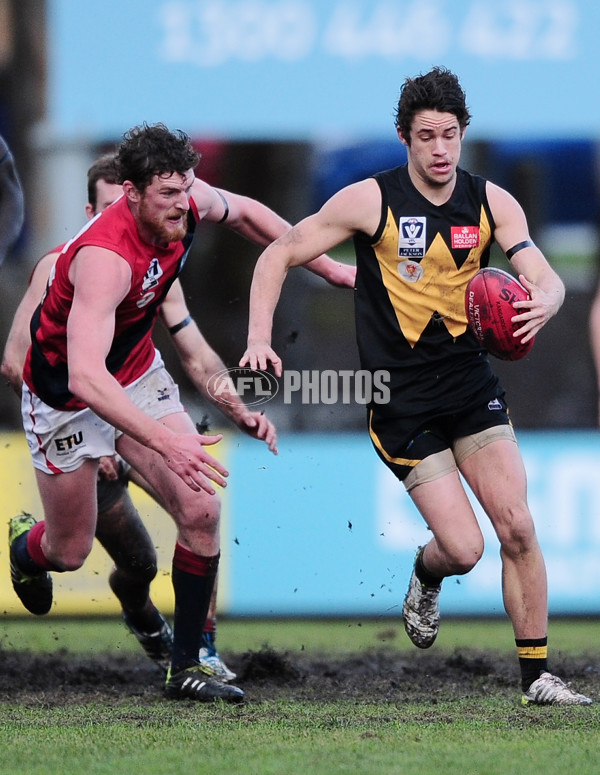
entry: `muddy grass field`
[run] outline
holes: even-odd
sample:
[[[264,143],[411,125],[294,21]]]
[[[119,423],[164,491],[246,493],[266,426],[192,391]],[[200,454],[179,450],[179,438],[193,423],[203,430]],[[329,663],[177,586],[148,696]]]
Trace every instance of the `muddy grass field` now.
[[[369,703],[388,701],[399,703],[429,702],[433,704],[472,697],[519,698],[520,687],[516,656],[479,651],[459,651],[449,654],[381,649],[336,657],[284,652],[265,647],[257,651],[223,654],[228,666],[238,674],[234,683],[245,691],[248,704],[280,699],[321,702],[351,701]],[[63,649],[49,655],[0,648],[0,702],[35,707],[56,707],[77,702],[102,702],[137,698],[143,703],[162,699],[162,673],[141,654],[80,656]],[[551,669],[567,681],[572,681],[577,690],[600,702],[600,663],[596,654],[553,659]]]

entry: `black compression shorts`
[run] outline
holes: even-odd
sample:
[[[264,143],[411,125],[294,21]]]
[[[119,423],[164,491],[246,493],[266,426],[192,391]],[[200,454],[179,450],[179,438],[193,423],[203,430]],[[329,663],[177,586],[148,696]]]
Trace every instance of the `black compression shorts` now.
[[[392,418],[379,418],[374,410],[370,413],[369,424],[369,433],[377,454],[402,482],[420,462],[427,457],[445,450],[452,449],[456,440],[476,434],[499,425],[511,425],[507,404],[502,395],[460,413],[431,415],[426,418],[421,416]]]

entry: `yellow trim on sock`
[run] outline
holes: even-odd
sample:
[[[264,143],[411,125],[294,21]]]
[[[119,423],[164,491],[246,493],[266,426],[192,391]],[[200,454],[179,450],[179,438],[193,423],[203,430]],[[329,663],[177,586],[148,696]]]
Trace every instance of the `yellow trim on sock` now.
[[[517,647],[518,658],[531,659],[546,659],[548,655],[548,646],[524,646],[522,647]]]

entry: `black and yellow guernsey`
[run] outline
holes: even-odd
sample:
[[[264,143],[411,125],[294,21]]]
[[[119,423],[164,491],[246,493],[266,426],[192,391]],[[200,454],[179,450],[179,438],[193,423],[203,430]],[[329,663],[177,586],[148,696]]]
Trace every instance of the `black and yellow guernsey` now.
[[[419,193],[412,183],[406,165],[374,175],[383,195],[380,224],[373,238],[359,232],[354,239],[357,262],[355,309],[357,339],[362,368],[372,371],[385,370],[389,371],[391,399],[388,404],[370,405],[380,418],[451,413],[467,409],[470,401],[483,402],[503,394],[484,351],[468,328],[465,310],[465,293],[468,282],[477,271],[488,264],[495,226],[486,195],[486,180],[458,168],[455,188],[450,200],[440,206],[434,205]]]

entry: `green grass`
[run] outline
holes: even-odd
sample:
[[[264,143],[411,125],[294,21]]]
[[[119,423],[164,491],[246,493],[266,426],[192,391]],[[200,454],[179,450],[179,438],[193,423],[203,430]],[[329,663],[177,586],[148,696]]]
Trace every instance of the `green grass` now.
[[[328,775],[335,773],[419,773],[423,775],[464,773],[577,773],[593,775],[597,770],[598,733],[590,725],[590,712],[570,713],[567,727],[562,719],[555,729],[517,722],[513,727],[507,709],[487,708],[487,715],[504,717],[500,722],[486,722],[473,715],[473,707],[436,708],[437,721],[423,721],[424,711],[416,707],[406,715],[393,708],[355,708],[341,703],[334,706],[312,707],[310,713],[287,702],[277,707],[236,712],[229,709],[185,709],[178,719],[160,712],[119,718],[118,708],[111,723],[93,708],[78,708],[77,713],[66,711],[56,714],[46,709],[1,729],[3,736],[1,772],[29,775],[134,772],[150,775],[204,772],[239,773],[254,775],[305,773]]]
[[[494,696],[485,699],[411,703],[399,701],[368,704],[349,701],[308,703],[290,700],[252,701],[242,706],[171,703],[158,698],[141,702],[130,699],[51,706],[41,696],[39,707],[0,703],[0,773],[4,775],[94,775],[138,772],[144,775],[172,775],[214,772],[224,775],[334,775],[338,773],[373,775],[559,775],[593,775],[600,772],[600,704],[587,708],[522,708],[512,699]],[[392,644],[396,648],[412,648],[397,620],[308,620],[221,620],[219,632],[220,649],[237,653],[268,645],[279,650],[341,654]],[[137,651],[138,647],[118,620],[80,621],[29,618],[4,620],[0,647],[50,651],[61,648],[81,654],[114,650]],[[444,620],[435,648],[442,654],[461,646],[507,651],[515,648],[508,623],[503,619],[483,621]],[[551,652],[583,653],[599,649],[600,621],[553,621],[550,628]]]
[[[291,619],[287,620],[269,619],[219,619],[219,646],[222,651],[242,652],[261,649],[265,645],[280,650],[321,652],[343,654],[384,645],[410,650],[414,649],[404,632],[402,624],[398,619],[357,618],[350,619]],[[0,648],[9,649],[23,648],[48,652],[65,648],[76,653],[91,653],[118,650],[127,653],[137,653],[140,647],[117,618],[77,620],[76,625],[70,618],[25,616],[4,619],[0,632]],[[490,619],[443,619],[435,648],[450,650],[463,646],[509,652],[515,648],[509,621],[501,617]],[[600,648],[600,619],[559,619],[550,621],[549,634],[551,652],[585,653],[591,648]]]
[[[100,707],[93,704],[61,709],[45,708],[12,711],[10,721],[1,721],[0,772],[32,775],[133,772],[158,775],[209,771],[250,775],[308,773],[319,775],[342,773],[449,775],[514,773],[556,775],[570,772],[591,775],[598,772],[598,709],[521,709],[506,701],[490,700],[483,702],[440,703],[434,708],[425,703],[408,706],[392,704],[365,707],[346,702],[304,705],[291,702],[260,703],[241,708],[162,703],[143,708],[131,703]]]

